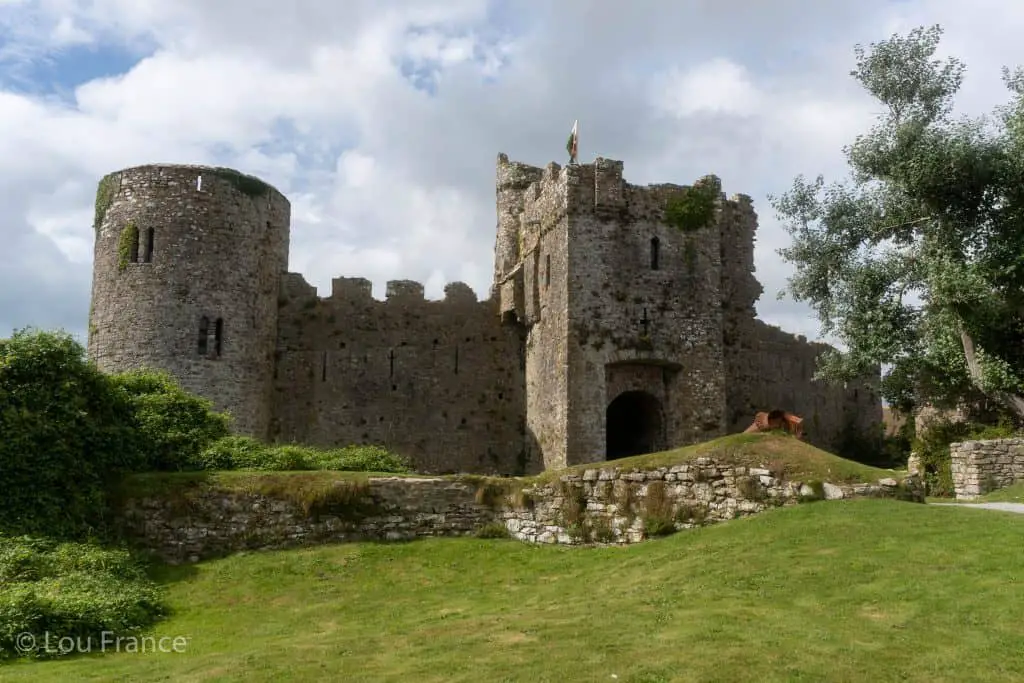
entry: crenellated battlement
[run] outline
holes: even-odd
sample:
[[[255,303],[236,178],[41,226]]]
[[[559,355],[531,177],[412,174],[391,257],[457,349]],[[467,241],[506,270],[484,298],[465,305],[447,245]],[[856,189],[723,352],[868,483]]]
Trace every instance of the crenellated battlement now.
[[[381,301],[373,298],[373,281],[360,277],[333,277],[331,294],[326,297],[319,296],[317,288],[308,282],[302,274],[289,272],[282,275],[280,287],[280,306],[298,305],[311,310],[315,306],[338,304],[355,304],[371,308],[392,303],[411,304],[421,303],[429,305],[447,304],[457,307],[482,303],[473,289],[466,283],[459,281],[446,284],[443,299],[428,299],[425,295],[425,287],[422,283],[411,280],[387,280],[385,299]]]

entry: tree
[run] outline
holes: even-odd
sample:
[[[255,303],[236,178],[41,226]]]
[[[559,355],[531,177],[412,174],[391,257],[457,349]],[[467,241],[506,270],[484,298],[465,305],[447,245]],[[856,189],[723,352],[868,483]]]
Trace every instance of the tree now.
[[[958,59],[934,60],[943,30],[935,25],[855,49],[856,67],[850,74],[883,106],[874,126],[843,150],[851,170],[845,182],[826,185],[821,175],[812,183],[799,176],[785,195],[769,198],[793,240],[778,253],[796,268],[786,290],[795,300],[808,302],[818,315],[823,332],[834,334],[848,350],[826,354],[819,363],[818,378],[843,382],[880,365],[890,366],[882,382],[883,397],[901,411],[923,404],[950,405],[982,397],[996,401],[1019,419],[1024,417],[1024,70],[1002,70],[1011,102],[980,118],[956,117],[952,114],[953,99],[962,84],[965,67]]]

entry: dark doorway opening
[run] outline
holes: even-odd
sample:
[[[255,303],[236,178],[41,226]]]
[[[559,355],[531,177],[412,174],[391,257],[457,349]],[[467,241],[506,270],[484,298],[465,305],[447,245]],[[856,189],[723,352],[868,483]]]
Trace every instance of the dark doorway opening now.
[[[660,402],[655,396],[643,391],[628,391],[621,394],[610,403],[606,412],[606,456],[608,460],[655,452],[664,449],[662,410]]]

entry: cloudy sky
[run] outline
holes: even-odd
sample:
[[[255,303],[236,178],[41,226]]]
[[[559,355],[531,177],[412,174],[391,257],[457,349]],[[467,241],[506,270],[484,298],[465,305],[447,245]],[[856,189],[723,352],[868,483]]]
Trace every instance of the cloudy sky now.
[[[757,307],[763,319],[814,338],[818,325],[805,306],[775,299],[789,271],[773,252],[785,240],[766,198],[787,189],[796,174],[839,176],[844,172],[841,147],[870,124],[874,109],[849,76],[855,43],[870,43],[918,25],[939,23],[945,28],[944,49],[969,63],[960,108],[976,114],[1006,100],[999,67],[1024,59],[1016,46],[1024,32],[1024,4],[1017,0],[771,0],[589,0],[287,0],[0,0],[0,337],[20,327],[64,328],[85,338],[91,278],[93,201],[97,180],[109,171],[146,162],[215,163],[259,175],[289,196],[293,207],[291,266],[327,295],[334,275],[369,277],[379,299],[389,278],[424,281],[429,298],[440,298],[445,282],[464,280],[484,298],[490,283],[495,230],[494,167],[498,152],[535,165],[565,161],[564,143],[574,118],[581,121],[581,162],[599,155],[624,160],[627,181],[688,183],[707,172],[721,176],[726,193],[750,193],[761,216],[757,248],[758,276],[767,289]]]

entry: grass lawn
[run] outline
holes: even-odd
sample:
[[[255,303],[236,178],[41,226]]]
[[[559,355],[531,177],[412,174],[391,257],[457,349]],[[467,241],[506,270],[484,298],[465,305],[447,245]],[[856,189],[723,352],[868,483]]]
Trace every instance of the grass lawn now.
[[[113,654],[0,666],[2,681],[245,681],[501,682],[826,681],[1000,682],[1024,680],[1024,545],[1024,516],[877,500],[820,502],[786,508],[629,547],[578,549],[470,539],[433,539],[404,544],[356,544],[240,555],[187,567],[160,569],[176,614],[158,626],[154,634],[191,638],[186,654]]]
[[[986,494],[975,499],[967,500],[959,500],[952,498],[926,498],[927,502],[955,503],[964,504],[990,502],[1003,502],[1024,503],[1024,480],[1007,487]]]

